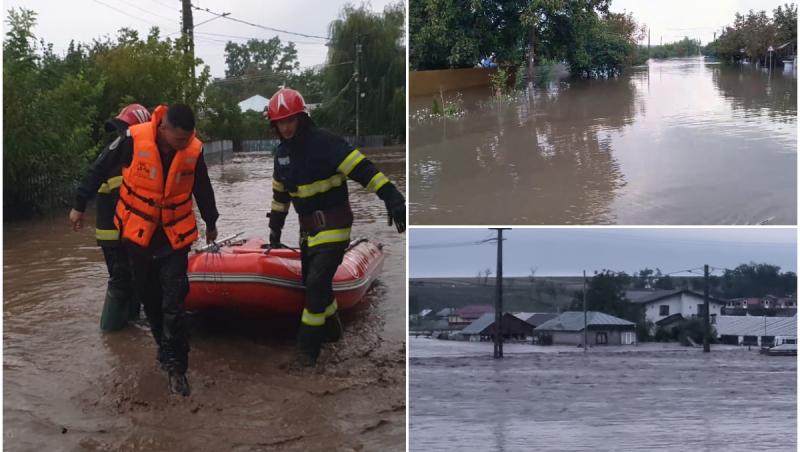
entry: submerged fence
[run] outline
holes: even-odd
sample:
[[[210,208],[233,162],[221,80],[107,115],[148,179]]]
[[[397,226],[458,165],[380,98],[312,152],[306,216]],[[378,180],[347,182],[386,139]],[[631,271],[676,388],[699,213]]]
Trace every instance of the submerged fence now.
[[[262,139],[260,140],[242,140],[241,152],[273,152],[280,142],[278,139]],[[360,145],[356,145],[357,141],[355,136],[346,136],[342,137],[352,146],[369,147],[381,147],[387,144],[385,135],[367,135],[360,138]]]
[[[45,215],[52,210],[58,210],[72,206],[77,188],[86,171],[73,176],[47,173],[36,174],[19,183],[15,190],[5,189],[3,210],[5,219],[10,220],[26,218],[37,215]],[[218,164],[230,159],[233,155],[233,143],[229,140],[224,140],[204,143],[204,159],[208,165]]]
[[[203,148],[204,159],[207,164],[224,163],[224,161],[230,159],[233,155],[233,142],[230,140],[224,140],[220,141],[216,141],[204,143]]]

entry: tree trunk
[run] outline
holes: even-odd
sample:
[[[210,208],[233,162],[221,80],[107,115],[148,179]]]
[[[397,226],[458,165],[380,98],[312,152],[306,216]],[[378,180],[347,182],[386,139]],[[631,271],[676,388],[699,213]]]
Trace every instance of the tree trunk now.
[[[535,37],[535,27],[531,26],[529,33],[528,41],[527,70],[527,83],[532,85],[535,80],[535,49],[534,45]]]

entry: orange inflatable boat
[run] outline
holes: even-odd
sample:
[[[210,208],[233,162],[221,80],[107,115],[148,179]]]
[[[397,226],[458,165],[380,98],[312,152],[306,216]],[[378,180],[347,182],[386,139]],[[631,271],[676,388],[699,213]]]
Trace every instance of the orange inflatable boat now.
[[[197,310],[226,307],[263,310],[279,313],[301,313],[304,306],[304,288],[302,281],[300,250],[291,248],[269,249],[263,239],[247,239],[230,242],[216,249],[194,253],[189,259],[188,270],[190,290],[186,300],[186,310]],[[365,239],[359,239],[351,243],[334,277],[333,288],[339,310],[351,309],[361,301],[381,271],[385,257],[381,245]]]

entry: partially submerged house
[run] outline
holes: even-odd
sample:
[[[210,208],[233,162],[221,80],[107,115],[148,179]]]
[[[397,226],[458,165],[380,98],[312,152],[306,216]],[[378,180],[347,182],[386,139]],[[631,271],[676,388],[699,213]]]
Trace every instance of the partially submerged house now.
[[[468,305],[458,309],[451,313],[448,317],[448,323],[454,327],[465,327],[479,318],[484,314],[491,312],[493,313],[495,308],[491,305],[487,304],[477,304],[475,305]]]
[[[494,340],[494,336],[496,331],[495,322],[495,312],[484,313],[484,314],[460,331],[459,335],[466,340],[475,341],[483,341]],[[533,335],[534,327],[525,321],[510,313],[504,313],[501,320],[502,335],[505,340],[524,340]]]
[[[678,290],[660,290],[626,291],[626,298],[632,303],[640,304],[644,307],[645,319],[653,323],[655,328],[660,327],[666,327],[677,321],[704,315],[704,301],[703,294],[684,289]],[[721,309],[727,305],[725,301],[709,296],[709,308],[712,324],[717,316],[721,315]]]
[[[535,328],[534,334],[540,344],[583,345],[584,337],[584,326],[587,325],[588,345],[631,345],[636,343],[636,325],[632,322],[600,312],[590,311],[586,312],[586,324],[583,311],[567,311]]]
[[[513,315],[535,327],[534,328],[539,326],[547,321],[557,317],[560,314],[556,313],[551,313],[529,312],[518,312]]]
[[[797,344],[797,316],[791,317],[738,316],[718,316],[714,326],[718,338],[721,343],[736,345],[743,345],[770,346],[788,343]]]

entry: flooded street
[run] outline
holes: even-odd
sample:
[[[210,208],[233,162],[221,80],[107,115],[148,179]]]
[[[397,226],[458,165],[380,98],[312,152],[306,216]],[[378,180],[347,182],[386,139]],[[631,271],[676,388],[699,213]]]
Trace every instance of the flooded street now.
[[[155,343],[144,324],[106,335],[100,331],[99,321],[107,277],[100,249],[94,245],[94,207],[88,209],[87,227],[76,235],[68,227],[66,210],[42,221],[4,224],[4,449],[16,451],[53,450],[405,450],[405,236],[388,227],[385,205],[373,194],[351,183],[351,202],[356,218],[352,237],[365,236],[385,244],[387,256],[383,272],[359,311],[343,314],[345,336],[341,342],[324,347],[318,368],[301,376],[290,374],[283,367],[293,352],[296,318],[246,318],[216,313],[199,314],[192,317],[189,377],[193,391],[188,399],[168,395],[166,375],[157,368]],[[220,238],[238,232],[261,237],[268,236],[266,212],[271,199],[271,155],[250,154],[209,168],[220,214],[218,225]],[[405,153],[403,148],[365,152],[403,192],[405,188]],[[292,210],[283,234],[285,244],[296,245],[297,217]]]
[[[465,343],[411,338],[409,346],[410,362],[410,450],[485,450],[508,451],[536,450],[543,451],[653,451],[657,450],[726,451],[795,451],[797,446],[796,401],[796,357],[767,357],[742,348],[715,346],[710,354],[670,344],[652,344],[591,350],[587,355],[572,347],[535,347],[527,344],[506,345],[504,360],[492,360],[492,343]]]
[[[409,120],[411,224],[796,224],[796,124],[797,74],[769,73],[749,67],[729,67],[695,58],[651,61],[649,67],[632,68],[626,76],[609,80],[575,80],[565,79],[503,101],[493,100],[488,88],[464,91],[462,97],[463,118]],[[411,113],[432,107],[432,97],[411,98]],[[456,93],[445,93],[446,98],[455,99]]]

